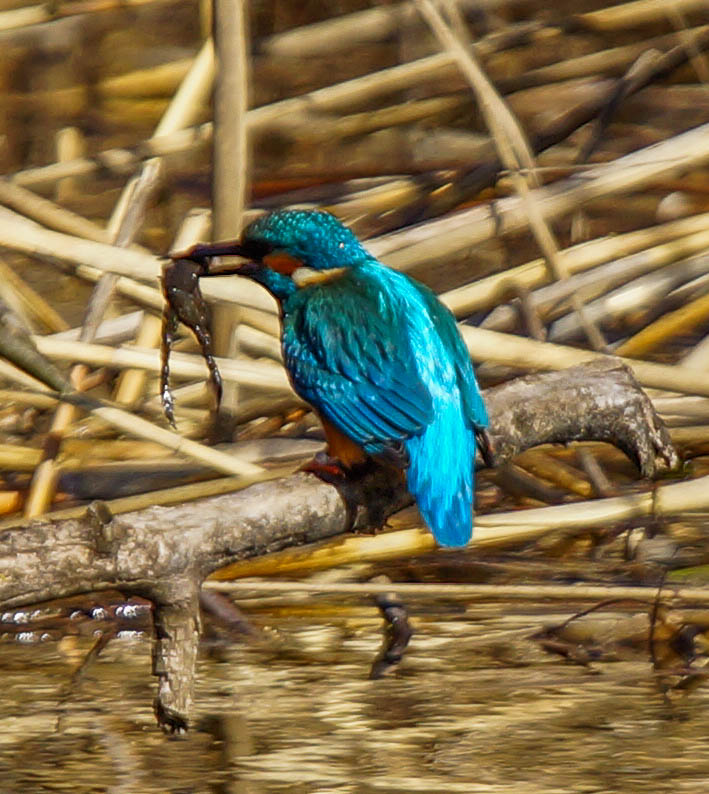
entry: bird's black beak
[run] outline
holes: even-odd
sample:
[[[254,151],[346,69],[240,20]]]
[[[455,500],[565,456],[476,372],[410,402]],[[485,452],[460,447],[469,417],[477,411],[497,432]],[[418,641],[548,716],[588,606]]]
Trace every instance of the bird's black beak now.
[[[226,241],[213,243],[200,243],[183,252],[172,255],[173,261],[187,260],[200,266],[202,277],[228,275],[237,275],[250,276],[262,268],[261,258],[270,250],[259,245],[246,244],[236,241]],[[224,256],[241,256],[251,261],[223,264],[212,266],[209,261],[214,258]]]

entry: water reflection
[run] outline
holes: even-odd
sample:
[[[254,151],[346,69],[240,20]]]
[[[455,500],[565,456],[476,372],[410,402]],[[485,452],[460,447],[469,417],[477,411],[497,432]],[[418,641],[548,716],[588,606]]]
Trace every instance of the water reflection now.
[[[148,639],[114,640],[71,692],[67,689],[79,652],[90,648],[90,638],[81,638],[71,653],[53,641],[27,648],[11,642],[3,645],[4,696],[0,724],[1,791],[220,792],[524,792],[701,790],[709,768],[709,752],[702,738],[707,732],[707,691],[699,688],[672,714],[656,692],[646,659],[599,664],[590,670],[566,664],[542,652],[528,636],[560,615],[525,613],[503,615],[492,606],[460,613],[460,606],[414,619],[416,633],[402,665],[393,676],[370,682],[367,674],[381,642],[381,625],[374,609],[344,607],[338,617],[330,604],[319,618],[312,608],[306,614],[262,613],[256,618],[275,643],[224,646],[200,659],[195,728],[184,740],[169,740],[156,731],[150,705],[153,696]]]

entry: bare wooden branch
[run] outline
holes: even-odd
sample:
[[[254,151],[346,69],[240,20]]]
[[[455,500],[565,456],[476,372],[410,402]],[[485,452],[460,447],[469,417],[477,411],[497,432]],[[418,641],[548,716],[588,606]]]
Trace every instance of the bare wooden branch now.
[[[395,471],[376,468],[359,479],[333,486],[303,472],[272,483],[257,484],[238,493],[208,498],[189,505],[150,508],[116,516],[102,503],[95,503],[84,518],[54,521],[49,518],[3,532],[0,553],[0,605],[10,607],[83,592],[113,588],[146,596],[156,603],[158,638],[153,665],[160,680],[156,705],[159,721],[170,731],[185,727],[192,696],[198,615],[196,594],[203,579],[213,570],[233,562],[343,534],[348,531],[379,526],[387,515],[411,501]],[[672,466],[677,462],[669,437],[627,369],[615,363],[595,362],[568,372],[531,376],[486,393],[499,460],[505,460],[531,445],[570,438],[611,440],[631,455],[645,474],[655,473],[659,457]],[[426,534],[424,545],[432,542]]]

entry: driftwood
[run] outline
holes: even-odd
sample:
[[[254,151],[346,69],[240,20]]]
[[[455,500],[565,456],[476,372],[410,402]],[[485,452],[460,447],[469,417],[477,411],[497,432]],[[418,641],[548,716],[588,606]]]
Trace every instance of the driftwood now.
[[[358,530],[381,526],[385,518],[411,501],[397,474],[377,467],[355,480],[334,486],[305,473],[255,485],[239,492],[172,507],[155,507],[115,516],[101,502],[91,505],[82,519],[40,520],[3,532],[0,550],[0,606],[8,608],[86,592],[115,589],[149,598],[155,606],[154,674],[160,679],[155,704],[159,722],[166,730],[184,730],[192,704],[194,672],[199,634],[199,591],[205,576],[228,563]],[[678,463],[669,435],[627,367],[611,359],[591,362],[560,372],[532,375],[486,391],[485,395],[491,419],[491,431],[497,462],[504,462],[525,449],[542,443],[592,439],[613,442],[635,461],[644,476],[654,476],[661,458],[668,467]]]

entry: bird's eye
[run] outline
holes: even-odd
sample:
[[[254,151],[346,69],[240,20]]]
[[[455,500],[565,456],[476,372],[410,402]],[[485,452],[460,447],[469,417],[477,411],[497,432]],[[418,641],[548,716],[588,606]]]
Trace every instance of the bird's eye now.
[[[338,248],[342,250],[345,246],[344,242],[340,242],[338,245]]]

